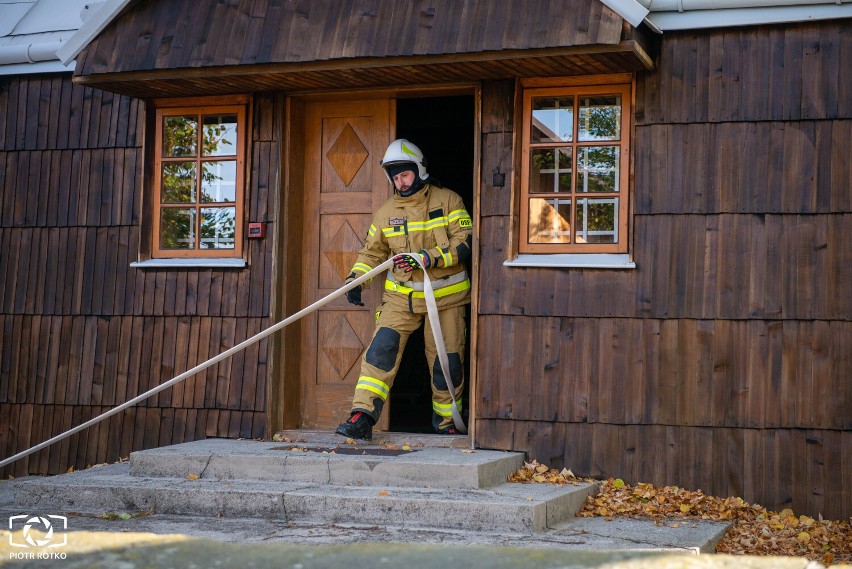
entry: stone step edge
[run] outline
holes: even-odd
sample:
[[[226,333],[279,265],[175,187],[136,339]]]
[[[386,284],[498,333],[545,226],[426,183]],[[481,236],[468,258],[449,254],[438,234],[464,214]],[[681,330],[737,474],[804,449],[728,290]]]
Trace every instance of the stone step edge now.
[[[158,513],[191,514],[206,516],[242,516],[256,518],[273,517],[295,521],[315,521],[327,523],[345,523],[364,519],[406,527],[454,527],[468,530],[511,529],[521,527],[534,531],[540,531],[574,516],[589,494],[597,493],[597,484],[561,492],[559,488],[509,483],[487,490],[455,490],[391,487],[338,487],[291,483],[265,483],[237,481],[168,479],[164,478],[131,480],[127,475],[100,475],[57,484],[39,480],[23,483],[18,489],[18,501],[22,505],[55,506],[62,510],[93,513],[134,509],[139,512],[154,510]]]
[[[400,449],[339,445],[336,450],[363,450],[365,454],[340,454],[320,452],[326,448],[322,443],[237,443],[233,441],[199,441],[130,453],[130,475],[141,477],[183,477],[194,475],[233,479],[309,482],[320,482],[333,485],[357,485],[382,484],[417,485],[450,488],[487,488],[507,481],[510,474],[522,466],[524,453],[481,450],[469,450],[445,448],[421,448],[409,449],[410,454]],[[401,452],[399,456],[373,455],[369,452]]]

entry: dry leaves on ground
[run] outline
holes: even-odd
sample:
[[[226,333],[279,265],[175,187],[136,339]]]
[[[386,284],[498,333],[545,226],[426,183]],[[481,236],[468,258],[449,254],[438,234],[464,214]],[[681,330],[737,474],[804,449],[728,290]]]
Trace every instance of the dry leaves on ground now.
[[[646,483],[628,484],[619,478],[601,481],[600,493],[588,498],[578,517],[602,516],[609,519],[616,516],[631,517],[646,517],[660,521],[670,519],[705,520],[731,522],[731,527],[716,547],[719,553],[757,555],[783,555],[804,557],[827,565],[852,562],[852,524],[848,521],[834,521],[794,515],[790,509],[774,512],[755,504],[750,504],[737,497],[722,498],[706,495],[700,490],[692,491],[674,486],[656,486]],[[574,477],[568,468],[559,472],[533,460],[511,475],[508,481],[566,484],[576,484],[593,480]]]

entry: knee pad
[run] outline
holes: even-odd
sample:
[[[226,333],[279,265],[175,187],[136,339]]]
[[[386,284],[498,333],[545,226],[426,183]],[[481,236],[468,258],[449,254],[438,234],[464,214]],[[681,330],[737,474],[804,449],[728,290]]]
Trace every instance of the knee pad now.
[[[458,353],[448,353],[449,371],[451,375],[451,379],[455,387],[458,387],[463,378],[463,372],[461,358]],[[433,384],[435,388],[441,391],[448,391],[449,389],[447,382],[440,364],[440,360],[437,356],[433,364]]]
[[[378,330],[371,343],[364,360],[369,364],[383,371],[392,371],[399,351],[400,339],[400,334],[394,329],[383,327]]]

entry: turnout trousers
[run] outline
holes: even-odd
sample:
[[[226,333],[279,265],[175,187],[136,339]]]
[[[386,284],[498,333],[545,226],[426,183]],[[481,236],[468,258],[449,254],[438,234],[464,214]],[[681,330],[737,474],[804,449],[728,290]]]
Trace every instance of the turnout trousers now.
[[[414,313],[388,303],[382,303],[376,317],[376,328],[369,347],[363,356],[360,373],[353,400],[352,412],[363,411],[377,421],[386,402],[398,370],[404,349],[410,335],[425,321],[424,335],[426,360],[429,367],[431,382],[433,418],[433,426],[438,432],[453,426],[451,407],[452,399],[438,357],[438,353],[428,315],[424,313]],[[461,413],[462,402],[461,397],[464,384],[464,360],[466,331],[465,320],[466,304],[439,310],[439,318],[448,356],[451,379],[455,389],[455,396]]]

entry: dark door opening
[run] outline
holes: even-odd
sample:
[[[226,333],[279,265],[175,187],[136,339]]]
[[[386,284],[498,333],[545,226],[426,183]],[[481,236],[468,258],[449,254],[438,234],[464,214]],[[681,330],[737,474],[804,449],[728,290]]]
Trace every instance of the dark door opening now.
[[[461,196],[469,213],[473,214],[474,148],[474,120],[475,109],[473,95],[462,96],[397,99],[396,138],[405,138],[417,145],[426,156],[428,173]],[[423,327],[410,337],[391,394],[389,426],[390,431],[422,433],[432,432],[432,412],[430,378],[424,354]],[[469,387],[469,336],[465,357],[465,388],[463,396],[463,415],[467,424],[467,410]]]

